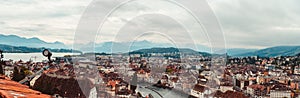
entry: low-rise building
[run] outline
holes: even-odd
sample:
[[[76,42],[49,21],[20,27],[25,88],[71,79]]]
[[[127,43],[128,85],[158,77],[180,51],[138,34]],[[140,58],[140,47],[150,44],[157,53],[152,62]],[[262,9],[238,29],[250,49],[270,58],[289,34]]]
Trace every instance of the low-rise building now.
[[[209,94],[210,90],[206,87],[201,85],[196,84],[198,85],[195,85],[193,89],[191,90],[191,94],[189,95],[191,95],[198,98],[205,98],[205,94]]]
[[[273,85],[275,86],[271,88],[270,93],[270,97],[273,98],[292,98],[291,96],[292,94],[292,90],[291,92],[290,88],[289,88],[284,85],[279,84],[281,85],[277,84],[275,84],[277,85]]]
[[[246,93],[250,95],[251,96],[259,97],[264,96],[268,95],[267,94],[267,88],[265,86],[257,84],[255,84],[247,86],[247,88]]]

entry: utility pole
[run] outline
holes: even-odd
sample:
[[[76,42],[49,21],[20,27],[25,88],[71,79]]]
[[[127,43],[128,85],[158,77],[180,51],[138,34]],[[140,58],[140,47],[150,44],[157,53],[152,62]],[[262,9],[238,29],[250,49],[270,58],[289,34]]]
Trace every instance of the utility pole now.
[[[4,63],[2,59],[4,57],[2,53],[4,52],[1,50],[0,51],[0,74],[4,74],[4,68],[3,67]]]

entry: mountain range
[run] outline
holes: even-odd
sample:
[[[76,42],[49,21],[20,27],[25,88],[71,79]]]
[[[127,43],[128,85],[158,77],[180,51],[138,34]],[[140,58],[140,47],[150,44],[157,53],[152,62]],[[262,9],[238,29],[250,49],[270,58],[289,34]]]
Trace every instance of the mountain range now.
[[[275,46],[277,47],[272,47],[258,50],[251,52],[244,53],[233,55],[236,56],[243,56],[241,57],[250,56],[254,56],[269,57],[284,56],[294,56],[300,53],[300,46]]]
[[[86,52],[96,52],[103,53],[101,52],[108,53],[124,53],[136,50],[142,49],[155,48],[153,47],[161,48],[176,47],[175,45],[168,43],[158,43],[145,40],[140,40],[142,41],[126,42],[115,42],[111,41],[107,42],[97,43],[79,44],[75,44],[76,50],[80,50]],[[191,49],[203,52],[210,52],[210,48],[207,47],[202,45],[188,45],[184,47],[178,47],[180,48],[193,47],[197,47],[197,49],[193,48],[191,48]]]
[[[52,43],[46,42],[35,37],[31,38],[19,37],[21,36],[13,35],[6,35],[0,34],[0,44],[15,46],[23,46],[37,48],[43,47],[52,48],[68,48],[64,43],[60,42],[57,41]]]
[[[162,48],[175,47],[174,45],[167,43],[156,43],[145,40],[141,40],[143,41],[127,42],[112,42],[114,41],[98,43],[79,44],[73,45],[76,46],[76,50],[79,50],[84,52],[115,53],[124,53],[137,50],[144,49],[150,49],[155,47],[158,48]],[[28,48],[40,48],[63,49],[71,49],[70,46],[58,41],[52,43],[44,41],[40,39],[35,37],[31,38],[26,38],[15,35],[6,35],[0,34],[0,39],[1,49],[11,49],[6,47],[16,47],[13,49],[21,48],[19,47]],[[263,49],[249,49],[237,48],[227,49],[227,54],[231,56],[236,56],[240,57],[247,56],[262,56],[266,57],[275,56],[292,56],[297,54],[300,53],[300,46],[274,46],[276,47],[271,47]],[[197,49],[193,48],[190,48],[191,50],[199,52],[205,52],[210,53],[210,48],[202,45],[187,45],[187,47],[197,47]],[[181,49],[187,49],[189,48],[178,47]]]
[[[141,49],[129,52],[130,53],[137,54],[135,53],[141,54],[156,53],[177,53],[179,52],[185,54],[200,54],[204,56],[209,56],[212,54],[205,52],[199,52],[192,49],[186,48],[176,48],[172,47],[164,48],[154,47],[156,48]]]
[[[74,50],[70,49],[57,49],[43,48],[45,47],[40,48],[36,48],[21,46],[13,46],[0,44],[0,48],[3,52],[8,53],[32,53],[41,52],[45,49],[48,49],[52,52],[57,52],[70,53],[72,52],[77,53],[81,53],[81,51]]]
[[[260,49],[251,49],[237,48],[230,48],[232,49],[227,49],[227,54],[231,56],[238,56],[238,55],[252,52],[259,50]]]
[[[131,51],[145,51],[148,49],[155,49],[162,48],[175,47],[170,44],[164,43],[155,43],[147,41],[138,41],[132,44],[129,42],[106,42],[98,44],[95,44],[95,48],[91,48],[94,49],[95,49],[96,52],[115,53],[123,53]],[[276,47],[271,47],[263,49],[253,49],[235,48],[227,49],[227,54],[230,56],[240,57],[251,56],[272,57],[279,56],[293,56],[299,53],[300,53],[300,46],[274,46]],[[209,48],[201,45],[197,45],[197,46],[199,50],[193,49],[189,49],[192,50],[198,52],[203,52],[210,53]],[[180,51],[182,51],[186,50],[190,48],[184,48],[180,47],[178,48],[182,50]]]
[[[227,53],[229,56],[238,57],[256,56],[264,57],[268,57],[285,56],[295,56],[300,54],[300,46],[275,46],[277,47],[272,47],[258,50],[252,49],[244,49],[246,51],[242,52],[243,49],[232,49],[228,49]],[[200,52],[192,49],[186,48],[178,48],[171,47],[167,48],[154,48],[142,49],[136,50],[131,52],[134,53],[171,53],[180,52],[186,54],[201,54],[207,56],[211,55],[212,54],[205,52]],[[234,51],[238,51],[236,52],[234,54]],[[251,52],[246,52],[249,51]],[[237,54],[240,53],[242,54]],[[229,50],[230,52],[228,52]],[[231,56],[230,54],[231,53]],[[233,54],[235,55],[232,55]]]

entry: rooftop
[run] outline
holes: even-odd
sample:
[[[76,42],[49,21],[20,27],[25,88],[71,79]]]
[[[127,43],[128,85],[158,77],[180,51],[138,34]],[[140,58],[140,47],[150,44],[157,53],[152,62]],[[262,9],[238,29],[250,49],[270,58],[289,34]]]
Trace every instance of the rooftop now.
[[[265,89],[266,87],[262,85],[256,84],[252,84],[254,85],[247,86],[249,87],[256,90],[261,90],[261,91]]]
[[[17,82],[10,80],[7,78],[3,76],[0,76],[0,97],[3,98],[11,98],[20,97],[37,98],[50,98],[51,96],[44,94],[41,93],[41,92],[30,89],[28,86],[20,84]]]

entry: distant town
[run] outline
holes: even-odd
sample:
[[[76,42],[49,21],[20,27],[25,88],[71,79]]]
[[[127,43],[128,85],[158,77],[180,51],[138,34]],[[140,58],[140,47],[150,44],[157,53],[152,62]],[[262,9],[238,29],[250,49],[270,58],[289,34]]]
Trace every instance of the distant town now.
[[[16,97],[26,97],[41,96],[61,98],[63,97],[76,98],[86,98],[84,97],[94,98],[98,97],[103,98],[110,98],[114,97],[123,98],[172,98],[180,98],[184,97],[195,98],[296,98],[300,97],[300,55],[289,56],[267,57],[252,56],[246,57],[232,57],[225,54],[216,56],[205,53],[198,53],[184,52],[176,48],[163,48],[144,49],[124,54],[91,53],[80,55],[67,55],[63,57],[57,57],[51,58],[52,53],[48,50],[40,54],[50,58],[44,61],[25,61],[1,60],[0,72],[1,76],[0,81],[0,96],[5,98]],[[18,86],[14,84],[23,85]]]

